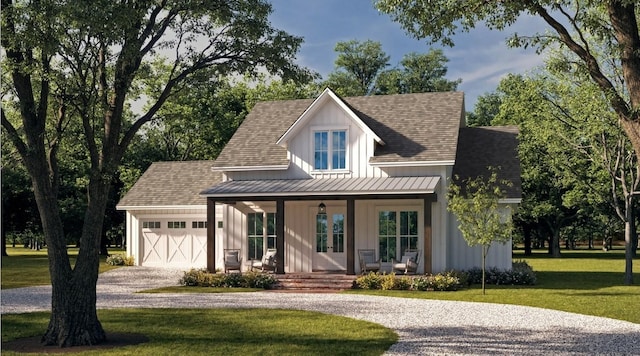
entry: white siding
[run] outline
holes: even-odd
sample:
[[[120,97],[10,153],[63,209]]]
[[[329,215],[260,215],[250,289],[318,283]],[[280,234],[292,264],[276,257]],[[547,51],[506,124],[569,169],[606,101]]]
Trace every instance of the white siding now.
[[[448,268],[463,270],[469,269],[475,267],[481,267],[482,263],[482,250],[481,246],[470,247],[462,235],[458,227],[458,222],[454,215],[449,213],[450,217],[451,225],[450,231],[452,232],[448,238],[449,244],[448,256],[450,261]],[[486,268],[512,269],[512,243],[510,241],[504,244],[495,242],[490,246],[486,261]],[[511,212],[511,209],[505,209],[505,212]]]
[[[149,209],[147,210],[135,210],[126,212],[126,228],[127,256],[133,256],[135,265],[145,265],[145,251],[149,252],[152,246],[145,246],[145,238],[142,227],[142,221],[161,221],[161,228],[153,233],[160,234],[153,238],[163,240],[157,242],[157,259],[148,260],[146,265],[164,266],[186,268],[192,267],[197,268],[206,267],[206,229],[191,229],[191,221],[206,221],[206,209]],[[186,229],[167,229],[167,221],[185,221]],[[216,207],[216,220],[222,219],[222,208]]]

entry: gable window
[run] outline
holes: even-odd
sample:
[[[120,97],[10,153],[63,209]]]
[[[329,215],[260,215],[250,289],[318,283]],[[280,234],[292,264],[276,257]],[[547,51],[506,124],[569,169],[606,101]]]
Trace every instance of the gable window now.
[[[268,213],[259,212],[255,213],[247,213],[248,229],[248,259],[261,259],[266,249],[271,248],[275,248],[276,239],[275,224],[275,213]]]
[[[314,170],[339,170],[346,169],[347,161],[347,130],[335,130],[331,131],[314,131]]]

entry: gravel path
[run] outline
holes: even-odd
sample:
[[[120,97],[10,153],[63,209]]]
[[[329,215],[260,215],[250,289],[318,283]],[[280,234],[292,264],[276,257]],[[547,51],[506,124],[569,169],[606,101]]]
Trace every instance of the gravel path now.
[[[284,308],[316,311],[375,322],[395,330],[401,339],[388,350],[387,355],[452,355],[456,354],[473,355],[640,355],[640,325],[623,321],[538,308],[495,304],[428,300],[325,293],[286,293],[270,292],[206,294],[134,294],[135,291],[162,286],[176,285],[183,271],[137,267],[118,268],[101,274],[98,283],[98,296],[97,305],[100,309],[129,307],[142,308],[239,308]],[[1,299],[2,314],[50,310],[51,287],[31,287],[16,289],[2,290]]]

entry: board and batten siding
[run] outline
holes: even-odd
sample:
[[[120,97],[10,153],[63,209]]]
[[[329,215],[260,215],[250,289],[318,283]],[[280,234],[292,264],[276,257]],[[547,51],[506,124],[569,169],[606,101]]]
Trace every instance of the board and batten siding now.
[[[451,225],[449,230],[451,233],[448,239],[449,243],[447,254],[450,261],[450,268],[461,270],[467,270],[476,267],[482,267],[482,246],[476,246],[470,247],[462,235],[458,227],[459,224],[454,214],[449,213]],[[489,249],[486,259],[486,268],[512,269],[512,242],[511,240],[503,244],[496,242],[492,243]],[[505,206],[501,209],[507,214],[511,214],[512,210]]]
[[[315,217],[319,201],[290,201],[285,203],[285,249],[284,253],[285,265],[285,273],[302,272],[312,272],[315,249]],[[409,200],[359,200],[355,202],[355,244],[354,257],[356,274],[360,272],[358,262],[357,249],[375,249],[379,255],[377,218],[379,211],[385,210],[406,211],[418,211],[418,233],[420,237],[419,248],[424,252],[424,221],[423,217],[424,201],[419,199]],[[225,206],[225,223],[227,227],[225,234],[221,239],[217,237],[217,241],[224,241],[225,248],[238,248],[243,250],[243,255],[246,260],[247,236],[246,212],[273,212],[273,207],[268,204],[249,207],[239,204]],[[441,255],[447,255],[442,249],[444,235],[440,221],[436,219],[438,203],[432,203],[432,238],[433,252],[432,259],[437,259]],[[346,213],[346,202],[338,200],[323,201],[329,211],[340,209]],[[216,261],[217,265],[222,266],[223,260],[223,251],[220,247],[217,251]],[[430,262],[421,257],[419,271],[424,271],[424,264]],[[391,263],[386,263],[382,269],[391,271]],[[248,269],[248,261],[242,268]],[[446,263],[444,259],[437,263]]]

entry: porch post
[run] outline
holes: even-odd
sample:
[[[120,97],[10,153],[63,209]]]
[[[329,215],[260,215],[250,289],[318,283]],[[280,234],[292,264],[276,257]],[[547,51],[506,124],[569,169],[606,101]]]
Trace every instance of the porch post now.
[[[284,249],[285,225],[285,203],[284,199],[277,199],[276,202],[276,250],[277,248],[276,257],[276,274],[285,274],[284,267],[284,259],[285,253]]]
[[[216,269],[215,260],[215,238],[216,234],[215,209],[216,203],[213,198],[207,198],[207,270],[210,272],[215,273]]]
[[[355,275],[355,220],[355,210],[355,201],[353,197],[347,198],[346,227],[346,241],[347,263],[347,275]]]
[[[424,259],[423,257],[424,265],[424,273],[432,273],[432,203],[438,200],[436,194],[430,194],[425,197],[424,202]]]

